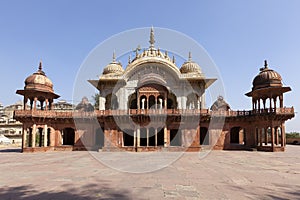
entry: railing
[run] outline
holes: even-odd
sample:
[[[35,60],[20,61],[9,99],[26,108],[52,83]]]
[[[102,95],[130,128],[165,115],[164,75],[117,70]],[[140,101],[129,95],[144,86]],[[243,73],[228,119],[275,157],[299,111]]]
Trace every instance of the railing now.
[[[208,115],[213,117],[214,116],[234,117],[241,116],[246,116],[266,114],[272,114],[270,113],[279,114],[294,114],[294,107],[288,108],[284,108],[268,109],[254,110],[248,111],[250,110],[237,111],[229,110],[227,111],[223,110],[215,111],[211,111],[207,109],[139,109],[117,110],[96,110],[93,112],[83,112],[79,111],[65,112],[50,110],[51,111],[39,110],[15,110],[14,115],[16,119],[22,117],[26,117],[61,118],[88,118],[106,116],[123,116],[146,115],[199,115],[203,116]]]

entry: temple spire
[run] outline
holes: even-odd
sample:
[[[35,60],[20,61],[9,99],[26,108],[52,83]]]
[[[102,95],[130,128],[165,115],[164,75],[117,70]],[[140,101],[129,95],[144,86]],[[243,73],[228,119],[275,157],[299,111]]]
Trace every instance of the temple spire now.
[[[113,52],[113,62],[117,62],[116,61],[115,49]]]
[[[41,71],[42,71],[42,60],[40,60],[38,70]]]
[[[266,70],[268,67],[268,65],[267,60],[264,60],[264,66]]]
[[[192,57],[191,52],[189,52],[188,61],[192,61]]]
[[[152,25],[150,33],[150,38],[149,42],[150,44],[150,48],[154,48],[155,39],[154,38],[154,29]]]

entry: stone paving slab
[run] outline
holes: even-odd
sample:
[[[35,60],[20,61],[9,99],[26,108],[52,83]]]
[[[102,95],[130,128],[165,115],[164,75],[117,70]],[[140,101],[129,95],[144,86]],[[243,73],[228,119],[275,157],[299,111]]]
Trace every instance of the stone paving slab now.
[[[93,154],[104,157],[110,162],[119,159],[124,170],[132,166],[141,169],[143,162],[136,165],[134,160],[128,167],[126,162],[129,158],[124,158],[124,154],[114,153],[110,160],[104,152],[57,152],[35,153],[19,153],[15,150],[0,150],[0,199],[24,200],[41,199],[73,199],[77,200],[108,199],[184,199],[192,200],[199,199],[300,199],[300,146],[287,146],[286,152],[278,152],[274,153],[268,152],[226,151],[213,151],[200,160],[198,153],[185,153],[174,162],[161,169],[155,171],[144,173],[131,173],[115,170],[100,162]],[[145,160],[147,167],[151,166],[152,162],[159,163],[160,159],[166,159],[167,154],[163,154],[161,158]],[[137,158],[147,156],[147,153],[139,153]]]

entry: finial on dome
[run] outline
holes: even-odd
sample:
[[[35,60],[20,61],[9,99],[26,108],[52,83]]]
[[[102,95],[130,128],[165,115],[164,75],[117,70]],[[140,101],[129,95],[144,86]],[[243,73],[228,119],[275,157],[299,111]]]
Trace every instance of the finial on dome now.
[[[168,56],[168,51],[165,51],[165,58],[169,57]]]
[[[131,62],[131,55],[129,54],[128,60],[128,64],[132,63]]]
[[[188,61],[191,61],[192,60],[192,56],[190,50],[189,53]]]
[[[175,65],[176,59],[175,61],[175,56],[173,54],[172,61]]]
[[[113,52],[113,62],[117,62],[116,61],[115,49]]]
[[[42,60],[40,60],[38,70],[41,71],[42,71]]]
[[[268,65],[267,60],[264,60],[264,66],[266,70],[268,67]]]
[[[154,29],[152,25],[150,32],[150,38],[149,42],[150,44],[150,48],[153,48],[154,46],[155,41],[154,36]]]

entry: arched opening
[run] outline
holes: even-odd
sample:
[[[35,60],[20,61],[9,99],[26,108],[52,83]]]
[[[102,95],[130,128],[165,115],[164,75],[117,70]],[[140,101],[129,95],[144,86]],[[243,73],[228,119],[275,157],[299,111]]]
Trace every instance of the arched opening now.
[[[128,107],[131,109],[137,109],[137,97],[136,93],[134,93],[128,97]]]
[[[124,146],[134,146],[134,130],[129,129],[125,129],[123,132],[123,138]]]
[[[176,109],[177,107],[177,101],[176,96],[172,93],[171,92],[168,96],[167,103],[167,109]]]
[[[155,129],[152,127],[148,129],[149,133],[149,146],[155,146],[155,142],[156,144],[155,139]]]
[[[50,146],[50,136],[51,130],[49,127],[47,130],[47,146]]]
[[[62,135],[63,140],[62,145],[74,145],[75,143],[75,132],[73,128],[65,128],[64,130],[63,128]]]
[[[147,97],[144,95],[143,94],[140,98],[140,109],[147,109]]]
[[[186,107],[188,109],[197,109],[198,107],[198,95],[194,93],[192,93],[187,96]]]
[[[149,107],[147,108],[152,109],[156,109],[156,103],[155,98],[152,94],[149,98]]]
[[[209,139],[208,128],[204,127],[200,127],[200,145],[209,145]]]
[[[177,129],[171,129],[170,132],[170,146],[181,146],[182,143],[181,138],[182,140],[181,131]]]
[[[147,146],[147,129],[145,128],[141,128],[140,131],[140,146]]]
[[[164,146],[164,128],[160,127],[161,128],[157,128],[157,146]]]
[[[95,141],[95,145],[100,148],[102,148],[104,145],[104,133],[102,128],[101,127],[97,129],[96,128]]]
[[[105,109],[107,110],[111,109],[112,110],[118,109],[119,105],[118,100],[116,95],[111,93],[112,94],[108,94],[105,99],[106,99],[105,104]]]
[[[43,141],[43,128],[39,128],[37,129],[36,138],[36,146],[41,147],[42,147]]]
[[[230,134],[230,143],[233,144],[244,144],[244,130],[240,127],[233,127],[232,129],[231,127]]]
[[[164,97],[161,95],[160,94],[157,98],[157,109],[163,109],[165,107],[164,102]]]
[[[27,145],[28,147],[32,147],[32,128],[29,128],[29,131],[26,140],[27,138]]]

